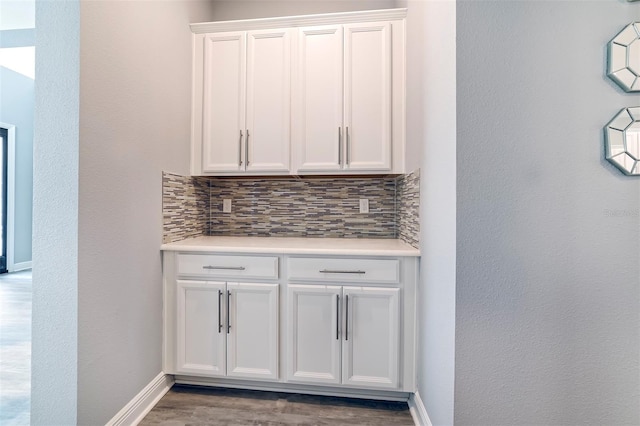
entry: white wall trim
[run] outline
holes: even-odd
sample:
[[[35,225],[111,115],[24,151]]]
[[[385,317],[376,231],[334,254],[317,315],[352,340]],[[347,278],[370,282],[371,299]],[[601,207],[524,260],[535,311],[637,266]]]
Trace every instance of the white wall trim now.
[[[129,425],[134,426],[138,424],[158,402],[169,390],[175,382],[172,375],[167,375],[161,372],[141,391],[114,416],[105,426],[112,426]]]
[[[33,268],[32,267],[32,261],[25,261],[27,262],[13,263],[13,264],[11,268],[9,266],[11,265],[8,265],[8,270],[10,272],[16,272],[25,270]]]
[[[418,426],[432,426],[432,424],[422,400],[418,392],[411,395],[408,401],[409,409],[414,422]]]
[[[407,12],[406,8],[373,10],[331,13],[312,15],[251,19],[190,24],[191,31],[196,34],[231,31],[241,31],[248,30],[323,25],[378,21],[388,21],[402,19],[406,18]]]
[[[8,272],[12,272],[29,268],[16,269],[15,260],[15,149],[15,126],[10,124],[0,122],[0,128],[7,129],[8,133],[7,156],[7,254],[7,268]]]

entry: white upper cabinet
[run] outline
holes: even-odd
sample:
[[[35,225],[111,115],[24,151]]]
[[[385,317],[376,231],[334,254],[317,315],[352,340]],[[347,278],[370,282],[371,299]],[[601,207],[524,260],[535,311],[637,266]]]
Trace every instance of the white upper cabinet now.
[[[242,166],[240,159],[241,142],[240,133],[245,131],[245,80],[246,76],[245,45],[246,36],[243,31],[233,33],[207,34],[204,38],[204,71],[202,113],[204,118],[202,122],[202,172],[207,173],[240,171]]]
[[[298,33],[298,57],[297,74],[294,82],[295,110],[293,117],[295,134],[293,146],[297,153],[296,173],[313,172],[334,172],[351,173],[355,171],[380,172],[392,172],[391,101],[391,24],[386,22],[299,28]]]
[[[388,174],[405,173],[405,8],[379,11],[369,11],[193,24],[193,97],[191,175]]]
[[[247,171],[260,172],[276,171],[289,172],[290,124],[290,73],[291,69],[290,42],[290,34],[288,30],[248,31],[246,128],[245,161]]]
[[[348,170],[391,171],[391,31],[389,22],[345,25],[344,31],[345,43],[345,67],[344,120],[346,143],[344,168]]]
[[[194,86],[194,107],[192,153],[192,174],[243,174],[247,172],[279,172],[288,175],[290,159],[290,118],[291,54],[290,29],[278,29],[204,34],[195,38],[196,53],[201,42],[203,52],[201,80],[199,71],[195,73]],[[198,71],[200,62],[195,52],[194,66]],[[202,96],[199,95],[202,80]]]
[[[338,171],[342,169],[343,137],[343,26],[324,26],[299,29],[298,37],[297,76],[295,88],[296,96],[294,102],[295,107],[293,118],[295,137],[294,141],[298,156],[297,165],[297,172],[312,171]]]

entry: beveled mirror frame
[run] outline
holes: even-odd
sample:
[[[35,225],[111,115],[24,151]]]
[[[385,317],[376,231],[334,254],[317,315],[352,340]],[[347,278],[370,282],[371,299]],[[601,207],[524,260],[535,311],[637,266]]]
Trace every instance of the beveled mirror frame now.
[[[627,175],[640,175],[640,107],[631,107],[620,110],[616,115],[605,127],[605,155],[606,159]]]
[[[607,75],[623,89],[627,92],[640,92],[640,22],[633,22],[620,31],[608,44],[607,65]]]

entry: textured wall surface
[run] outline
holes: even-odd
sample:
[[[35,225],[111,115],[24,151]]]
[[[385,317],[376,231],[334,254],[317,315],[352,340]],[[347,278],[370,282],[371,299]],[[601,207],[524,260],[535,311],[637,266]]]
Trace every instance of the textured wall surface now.
[[[458,140],[458,210],[455,423],[461,425],[508,425],[531,424],[566,425],[640,425],[640,294],[639,235],[640,179],[625,177],[603,158],[603,126],[623,107],[638,104],[638,94],[625,94],[604,75],[606,43],[629,22],[640,19],[640,4],[620,1],[518,1],[458,1],[457,28]]]
[[[397,234],[398,238],[416,248],[420,248],[420,169],[409,174],[401,176],[397,178],[396,199],[396,212]]]
[[[456,2],[448,0],[411,0],[397,2],[397,7],[407,7],[407,121],[406,125],[408,162],[420,167],[420,250],[420,279],[416,303],[418,319],[417,379],[418,392],[433,425],[448,425],[453,423],[454,400],[455,340],[456,235]]]
[[[162,170],[184,174],[188,172],[190,146],[191,34],[188,23],[211,20],[209,1],[112,1],[82,1],[81,14],[80,115],[79,206],[78,377],[78,425],[103,425],[161,372],[162,312],[162,268],[159,248],[162,243]]]
[[[34,140],[33,261],[31,393],[31,425],[77,425],[78,376],[77,371],[78,349],[78,177],[79,121],[80,1],[43,1],[36,4],[36,15],[38,31],[36,41],[39,51],[36,57],[35,118]]]
[[[184,176],[163,172],[162,176],[163,242],[168,243],[209,234],[210,199],[209,180],[204,178]]]

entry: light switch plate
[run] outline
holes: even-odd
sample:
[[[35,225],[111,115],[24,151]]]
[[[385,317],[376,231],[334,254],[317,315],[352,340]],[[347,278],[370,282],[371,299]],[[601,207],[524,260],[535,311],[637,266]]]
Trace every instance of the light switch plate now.
[[[232,206],[231,199],[223,199],[223,212],[226,213],[230,213],[232,209]]]
[[[360,213],[369,213],[369,200],[367,199],[360,199],[359,202],[359,207]]]

